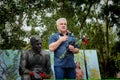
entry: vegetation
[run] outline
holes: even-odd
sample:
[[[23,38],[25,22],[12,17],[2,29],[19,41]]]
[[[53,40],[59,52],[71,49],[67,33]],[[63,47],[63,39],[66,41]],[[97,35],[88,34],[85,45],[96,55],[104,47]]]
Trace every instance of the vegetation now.
[[[6,49],[20,49],[25,50],[30,48],[29,41],[30,36],[33,35],[38,35],[42,37],[43,43],[43,47],[44,49],[48,49],[48,41],[50,34],[54,33],[57,31],[56,27],[55,22],[59,17],[63,17],[67,18],[68,22],[68,27],[71,32],[80,40],[82,35],[86,35],[89,39],[89,44],[85,46],[85,49],[96,49],[98,53],[99,62],[101,74],[102,79],[109,78],[115,78],[118,71],[120,71],[120,46],[119,48],[120,42],[120,13],[119,15],[120,9],[120,1],[118,0],[3,0],[1,1],[0,2],[0,47],[1,50]],[[26,40],[28,41],[26,43],[25,39]],[[80,44],[81,46],[81,41]]]

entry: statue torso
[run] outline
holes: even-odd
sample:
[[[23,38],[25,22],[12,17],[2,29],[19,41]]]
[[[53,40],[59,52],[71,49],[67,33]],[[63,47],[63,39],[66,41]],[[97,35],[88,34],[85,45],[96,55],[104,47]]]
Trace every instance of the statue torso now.
[[[43,71],[45,66],[47,65],[45,65],[46,61],[45,55],[42,51],[40,54],[36,54],[32,51],[30,49],[26,55],[27,57],[26,61],[27,59],[27,66],[26,67],[31,70],[33,70],[37,69],[41,71]]]

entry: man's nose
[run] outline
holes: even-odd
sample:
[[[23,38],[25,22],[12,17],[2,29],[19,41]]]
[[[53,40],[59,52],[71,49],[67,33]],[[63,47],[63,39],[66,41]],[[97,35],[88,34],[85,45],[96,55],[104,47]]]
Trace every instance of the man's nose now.
[[[62,26],[67,26],[64,24],[62,24]]]

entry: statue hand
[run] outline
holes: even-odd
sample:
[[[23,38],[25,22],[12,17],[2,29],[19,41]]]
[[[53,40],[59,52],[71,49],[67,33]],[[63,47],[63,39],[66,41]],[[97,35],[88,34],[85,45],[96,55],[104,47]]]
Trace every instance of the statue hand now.
[[[41,79],[42,80],[42,78],[38,73],[34,72],[34,78],[37,79]]]

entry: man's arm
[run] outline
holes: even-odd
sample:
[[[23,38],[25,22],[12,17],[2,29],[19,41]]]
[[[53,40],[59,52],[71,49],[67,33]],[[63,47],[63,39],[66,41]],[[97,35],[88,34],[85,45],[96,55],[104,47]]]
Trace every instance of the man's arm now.
[[[50,44],[49,46],[49,50],[52,51],[56,50],[62,42],[59,38],[57,41]]]
[[[68,36],[64,35],[65,36],[60,36],[58,40],[57,41],[50,44],[49,45],[49,50],[52,51],[56,50],[60,45],[60,44],[68,39]]]

